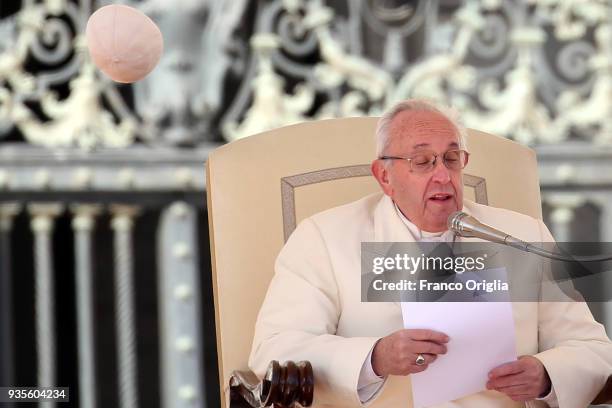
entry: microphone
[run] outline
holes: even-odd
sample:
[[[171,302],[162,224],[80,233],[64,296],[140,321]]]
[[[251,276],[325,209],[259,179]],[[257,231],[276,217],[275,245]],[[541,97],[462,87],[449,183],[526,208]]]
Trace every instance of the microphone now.
[[[453,212],[449,217],[447,221],[448,229],[452,231],[458,236],[479,238],[491,242],[503,244],[523,251],[537,254],[541,256],[562,261],[579,262],[599,262],[612,260],[612,255],[592,256],[570,256],[546,250],[523,241],[497,229],[482,223],[475,218],[461,211]]]
[[[453,231],[455,234],[464,237],[473,237],[483,239],[487,241],[503,244],[523,250],[529,245],[527,243],[501,231],[482,223],[475,218],[461,211],[457,211],[449,216],[447,223],[449,230]]]

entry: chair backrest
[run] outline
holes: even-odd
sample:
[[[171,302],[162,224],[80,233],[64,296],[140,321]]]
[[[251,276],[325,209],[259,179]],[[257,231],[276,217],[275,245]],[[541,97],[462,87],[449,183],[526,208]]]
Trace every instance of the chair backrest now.
[[[215,304],[218,354],[222,392],[226,389],[232,370],[246,370],[256,318],[273,273],[273,264],[286,239],[301,220],[317,212],[358,199],[379,189],[369,169],[375,151],[374,134],[377,117],[324,120],[293,125],[273,130],[228,144],[210,153],[207,165],[207,192]],[[467,145],[471,153],[469,166],[464,170],[465,198],[485,204],[511,209],[541,219],[540,195],[535,152],[528,148],[503,138],[469,129]]]

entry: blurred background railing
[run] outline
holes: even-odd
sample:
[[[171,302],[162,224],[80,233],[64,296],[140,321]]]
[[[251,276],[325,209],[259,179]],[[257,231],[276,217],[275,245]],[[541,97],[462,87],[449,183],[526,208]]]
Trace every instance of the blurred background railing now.
[[[218,145],[274,127],[326,117],[377,115],[393,102],[410,97],[426,97],[455,106],[468,126],[502,135],[534,147],[539,155],[545,221],[559,241],[612,241],[612,5],[609,0],[235,0],[150,0],[121,2],[141,9],[157,22],[165,38],[165,51],[157,68],[145,79],[132,85],[117,85],[95,70],[86,52],[83,30],[90,12],[110,2],[86,0],[1,0],[0,15],[0,384],[71,386],[71,406],[168,407],[211,407],[220,405],[205,199],[204,165],[209,151]],[[608,303],[592,303],[594,316],[612,331],[612,306]]]

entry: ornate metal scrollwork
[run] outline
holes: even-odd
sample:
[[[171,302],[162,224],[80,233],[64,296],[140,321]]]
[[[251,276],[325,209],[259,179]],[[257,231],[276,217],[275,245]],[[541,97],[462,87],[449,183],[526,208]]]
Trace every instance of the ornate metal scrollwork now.
[[[14,125],[28,142],[48,146],[127,146],[136,142],[166,145],[195,145],[223,138],[232,140],[275,127],[310,119],[346,116],[376,115],[396,100],[412,97],[426,97],[454,105],[464,113],[465,124],[532,144],[551,143],[577,138],[598,144],[612,141],[612,103],[609,96],[612,79],[612,19],[607,1],[543,0],[390,1],[386,0],[288,0],[250,1],[194,3],[182,0],[170,7],[162,0],[126,1],[148,13],[160,26],[166,40],[166,51],[156,70],[147,79],[128,87],[119,87],[99,76],[88,61],[81,34],[84,22],[91,11],[86,1],[50,0],[42,3],[26,2],[18,13],[0,20],[0,131],[5,135]]]

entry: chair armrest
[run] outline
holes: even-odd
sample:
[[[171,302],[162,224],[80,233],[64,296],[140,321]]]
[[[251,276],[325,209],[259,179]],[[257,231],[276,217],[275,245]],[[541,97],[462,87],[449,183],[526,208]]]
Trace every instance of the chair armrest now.
[[[273,361],[269,364],[265,377],[260,381],[252,371],[234,371],[230,378],[230,408],[252,407],[254,408],[267,407],[273,404],[277,407],[284,407],[289,408],[294,407],[297,402],[303,407],[310,407],[313,401],[314,377],[312,366],[308,361],[303,361],[296,364],[290,360],[281,366],[277,361]]]
[[[612,404],[612,376],[610,376],[607,382],[604,387],[601,391],[593,401],[592,403],[593,405],[608,404]]]

